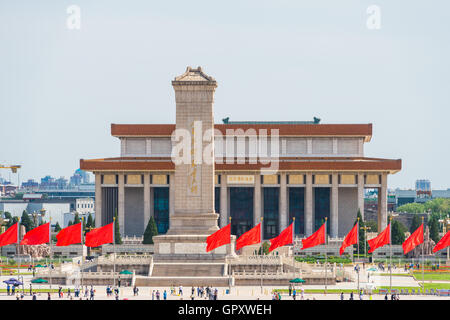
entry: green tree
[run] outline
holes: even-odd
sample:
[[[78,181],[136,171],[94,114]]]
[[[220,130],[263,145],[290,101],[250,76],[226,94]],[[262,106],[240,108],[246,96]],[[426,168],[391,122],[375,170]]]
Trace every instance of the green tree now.
[[[35,227],[34,224],[33,220],[32,220],[26,211],[27,210],[24,210],[21,217],[20,222],[21,225],[25,226],[26,232],[27,232],[34,228]]]
[[[439,233],[439,215],[437,214],[431,214],[430,219],[429,217],[428,223],[430,234],[430,238],[436,243],[440,240]]]
[[[397,208],[397,212],[417,213],[424,213],[426,210],[424,205],[419,203],[407,203]]]
[[[264,255],[268,255],[269,253],[270,244],[267,242],[263,242],[262,246],[263,252]],[[261,255],[261,246],[258,250],[258,254]]]
[[[59,232],[61,229],[60,224],[59,226],[59,222],[56,222],[56,224],[54,230],[55,232]]]
[[[117,209],[115,211],[115,217],[114,232],[114,236],[115,244],[122,244],[122,241],[120,233],[119,220],[118,218]]]
[[[419,228],[422,223],[421,219],[420,218],[416,212],[413,216],[412,222],[409,231],[411,232],[409,233],[413,233],[417,228]]]
[[[155,220],[153,216],[151,216],[148,223],[145,231],[143,237],[143,244],[153,244],[153,236],[159,235],[158,234],[157,228]]]
[[[94,227],[93,219],[91,214],[90,213],[87,219],[86,226],[85,230],[86,229],[87,231],[89,227],[90,228]]]
[[[79,216],[78,212],[76,212],[74,218],[73,224],[77,224],[81,222],[81,220]]]
[[[364,228],[366,224],[365,223],[362,216],[360,209],[358,209],[357,214],[357,216],[354,222],[353,227],[358,221],[358,217],[359,219],[359,227],[358,234],[359,242],[358,240],[359,249],[359,253],[361,253],[365,254],[364,250],[365,246],[366,239],[365,238]],[[354,245],[354,248],[357,249],[357,245]]]
[[[11,213],[6,211],[5,213],[4,211],[4,219],[8,219],[8,221],[5,225],[6,229],[12,226],[15,222],[13,222],[13,218],[11,214]]]
[[[392,219],[391,226],[391,230],[392,244],[394,245],[398,245],[402,244],[405,240],[405,233],[407,229],[400,221]]]
[[[74,224],[72,223],[74,222],[70,221],[68,222],[68,226],[70,226]]]

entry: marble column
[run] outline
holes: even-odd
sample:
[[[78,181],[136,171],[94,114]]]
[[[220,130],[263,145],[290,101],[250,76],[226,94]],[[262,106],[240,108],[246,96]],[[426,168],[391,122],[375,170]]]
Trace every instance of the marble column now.
[[[287,180],[286,173],[282,173],[280,174],[280,178],[279,209],[279,222],[280,228],[279,230],[280,232],[286,228],[291,221],[289,221],[287,206]]]
[[[119,227],[120,233],[123,238],[124,234],[124,230],[125,222],[124,224],[125,214],[125,187],[124,185],[125,175],[122,173],[118,175],[118,211]]]
[[[229,220],[228,209],[228,194],[227,196],[228,190],[227,181],[227,177],[225,174],[221,174],[220,195],[220,219],[221,227],[223,227],[227,225]]]
[[[144,175],[144,230],[146,228],[150,218],[150,204],[151,206],[150,197],[150,175],[146,172]]]
[[[381,187],[379,188],[378,201],[378,232],[380,232],[386,228],[387,226],[387,177],[387,173],[382,173],[381,178]]]
[[[309,172],[306,174],[305,193],[305,230],[306,236],[310,236],[313,232],[313,195],[312,178],[312,174],[313,173]]]
[[[364,174],[360,173],[358,173],[357,178],[358,183],[357,184],[358,207],[361,213],[361,215],[364,221]]]
[[[331,238],[335,238],[338,237],[338,174],[333,172],[332,177],[331,197],[330,216],[330,232]]]
[[[173,215],[174,215],[175,209],[175,174],[170,174],[169,177],[169,225],[170,227],[170,222]]]
[[[102,226],[102,195],[101,178],[101,174],[97,173],[95,175],[95,227],[98,228]]]

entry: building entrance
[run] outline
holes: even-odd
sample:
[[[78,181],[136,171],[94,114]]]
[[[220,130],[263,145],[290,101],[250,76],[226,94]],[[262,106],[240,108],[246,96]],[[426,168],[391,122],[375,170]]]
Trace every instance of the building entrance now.
[[[254,203],[254,188],[248,187],[229,187],[230,203],[230,215],[232,219],[231,222],[231,233],[238,237],[253,227]]]

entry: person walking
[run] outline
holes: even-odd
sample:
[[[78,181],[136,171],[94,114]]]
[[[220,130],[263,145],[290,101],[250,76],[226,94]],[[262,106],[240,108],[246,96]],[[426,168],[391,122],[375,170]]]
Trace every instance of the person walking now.
[[[293,294],[293,300],[296,300],[296,293],[297,293],[295,288],[294,287]]]
[[[9,297],[10,293],[11,288],[9,284],[7,284],[7,294]]]
[[[344,294],[342,291],[340,295],[340,300],[343,301],[344,299]]]
[[[166,300],[167,300],[167,294],[166,290],[164,290],[163,295],[163,299]]]
[[[289,296],[291,296],[292,292],[292,286],[293,285],[289,284]]]
[[[37,300],[37,298],[36,293],[33,293],[32,298],[32,300]]]
[[[354,300],[353,291],[351,291],[349,300]]]
[[[90,296],[90,300],[94,300],[94,290],[92,286],[91,285]]]

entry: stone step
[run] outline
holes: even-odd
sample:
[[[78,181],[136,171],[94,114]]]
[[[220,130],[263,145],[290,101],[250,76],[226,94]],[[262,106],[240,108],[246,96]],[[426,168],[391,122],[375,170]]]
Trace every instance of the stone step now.
[[[176,277],[182,275],[185,277],[219,277],[223,276],[224,272],[225,264],[219,263],[181,263],[177,262],[175,263],[154,263],[152,272],[151,277]]]
[[[229,277],[171,277],[136,277],[135,281],[135,285],[139,287],[169,287],[174,286],[176,289],[180,286],[184,286],[186,291],[190,286],[198,287],[196,286],[228,287],[230,279]],[[190,295],[190,290],[187,291]]]

